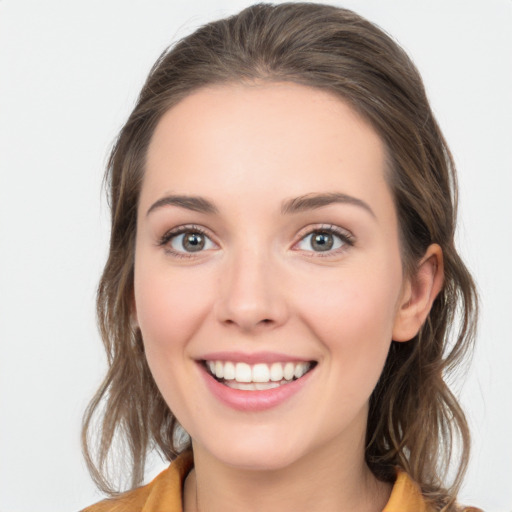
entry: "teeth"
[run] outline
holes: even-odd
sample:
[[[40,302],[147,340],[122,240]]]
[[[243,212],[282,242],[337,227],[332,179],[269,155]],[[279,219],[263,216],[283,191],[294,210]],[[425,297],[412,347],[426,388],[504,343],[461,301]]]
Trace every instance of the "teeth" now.
[[[224,379],[224,383],[229,386],[238,389],[260,390],[265,389],[271,389],[291,380],[301,378],[311,367],[311,363],[307,362],[303,362],[295,363],[291,362],[281,363],[277,362],[270,365],[264,363],[260,363],[253,365],[241,362],[236,363],[229,361],[207,361],[206,364],[211,374],[218,379]]]
[[[265,364],[255,364],[252,370],[252,380],[253,382],[264,383],[268,382],[270,377],[269,367]]]
[[[221,361],[217,361],[215,364],[215,375],[219,378],[223,378],[224,374],[224,366]]]
[[[224,373],[224,379],[229,380],[234,380],[235,378],[236,373],[235,366],[232,362],[226,362],[224,365],[223,375]]]
[[[280,382],[283,378],[283,368],[281,364],[282,363],[273,363],[270,368],[270,379],[275,382]]]
[[[264,390],[276,388],[280,386],[281,384],[282,383],[271,382],[268,382],[264,383],[255,383],[254,386],[256,390]]]
[[[311,364],[307,363],[298,363],[295,367],[294,371],[294,375],[297,379],[298,378],[302,377],[308,370]]]
[[[250,365],[246,363],[240,363],[240,362],[236,364],[235,371],[235,379],[237,382],[248,383],[252,382],[252,374]],[[216,370],[219,363],[222,365],[222,363],[218,361],[216,364]],[[222,375],[220,376],[216,373],[217,378],[222,378]]]
[[[295,365],[293,363],[289,362],[285,364],[283,372],[284,379],[288,380],[292,380],[294,376]]]
[[[276,388],[282,384],[276,382],[258,383],[250,382],[252,383],[241,383],[235,380],[231,381],[225,381],[225,384],[229,387],[235,389],[252,391],[257,390],[264,390]]]

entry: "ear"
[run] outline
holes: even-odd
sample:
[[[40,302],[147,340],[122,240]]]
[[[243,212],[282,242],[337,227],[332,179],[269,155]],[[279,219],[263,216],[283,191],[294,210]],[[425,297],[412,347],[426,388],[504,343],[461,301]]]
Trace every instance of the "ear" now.
[[[404,284],[401,300],[395,318],[392,340],[400,342],[410,341],[419,331],[429,313],[436,297],[443,287],[444,275],[443,255],[441,247],[437,244],[431,244],[419,264],[414,275],[410,276]]]

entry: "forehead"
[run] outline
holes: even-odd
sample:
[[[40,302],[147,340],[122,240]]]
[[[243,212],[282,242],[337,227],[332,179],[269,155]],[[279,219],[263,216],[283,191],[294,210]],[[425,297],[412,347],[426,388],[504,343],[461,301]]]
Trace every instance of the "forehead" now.
[[[383,143],[373,128],[345,102],[328,92],[294,83],[258,83],[254,84],[228,84],[200,89],[184,99],[165,114],[157,126],[149,146],[141,202],[156,198],[163,193],[198,194],[208,196],[223,194],[268,196],[277,191],[282,195],[297,196],[311,192],[340,192],[363,197],[367,200],[378,203],[380,195],[389,193],[385,178],[386,157]]]

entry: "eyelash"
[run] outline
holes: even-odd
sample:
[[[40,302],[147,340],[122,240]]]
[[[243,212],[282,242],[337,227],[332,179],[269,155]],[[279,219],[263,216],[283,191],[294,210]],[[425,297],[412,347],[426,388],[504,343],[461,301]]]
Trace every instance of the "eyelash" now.
[[[347,247],[353,247],[355,242],[354,236],[348,231],[333,225],[321,225],[313,228],[309,227],[307,230],[300,234],[300,238],[298,242],[293,245],[295,247],[302,242],[309,236],[313,235],[316,233],[329,234],[339,238],[342,243],[342,246],[336,249],[324,251],[303,251],[310,257],[328,257],[339,254],[347,250]]]
[[[354,238],[352,234],[345,230],[333,225],[322,225],[312,228],[310,227],[300,235],[300,239],[292,246],[295,247],[302,242],[309,236],[318,233],[330,234],[340,239],[342,243],[342,247],[332,250],[328,250],[324,252],[320,251],[303,251],[310,257],[328,257],[341,252],[354,245]],[[166,252],[177,258],[191,258],[196,256],[193,252],[177,251],[171,248],[169,243],[173,238],[185,233],[196,233],[211,240],[206,230],[200,226],[194,225],[185,225],[169,230],[163,235],[158,242],[158,246],[165,247]]]
[[[165,250],[174,257],[181,258],[191,258],[197,256],[192,252],[188,253],[184,251],[183,252],[172,249],[169,243],[173,238],[185,233],[196,233],[202,235],[202,236],[211,240],[211,238],[205,229],[199,226],[195,225],[185,225],[172,229],[168,231],[162,236],[158,242],[158,246],[165,247]]]

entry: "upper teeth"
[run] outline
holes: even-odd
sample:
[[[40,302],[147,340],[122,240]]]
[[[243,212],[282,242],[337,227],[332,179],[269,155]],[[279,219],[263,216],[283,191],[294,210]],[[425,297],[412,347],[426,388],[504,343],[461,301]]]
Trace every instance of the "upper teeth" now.
[[[260,363],[252,365],[242,362],[235,363],[228,361],[205,361],[212,375],[220,379],[233,380],[244,383],[256,382],[254,383],[278,382],[284,379],[290,381],[294,378],[301,378],[309,369],[312,363],[306,362],[289,362],[283,363],[277,362],[269,365],[265,363]]]

